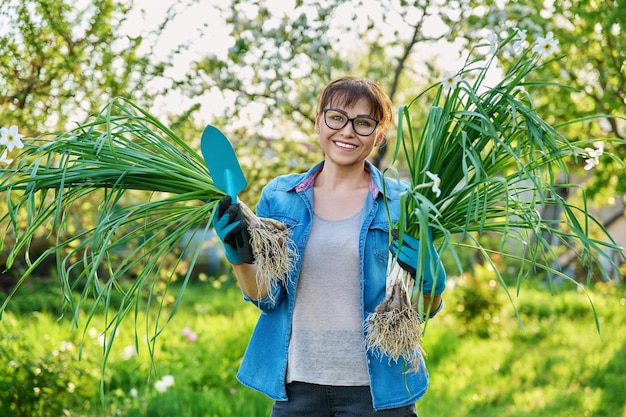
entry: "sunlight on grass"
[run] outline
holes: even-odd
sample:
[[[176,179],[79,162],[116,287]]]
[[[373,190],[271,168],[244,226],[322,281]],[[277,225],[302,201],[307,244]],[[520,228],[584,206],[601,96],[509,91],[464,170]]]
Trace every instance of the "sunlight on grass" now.
[[[24,302],[25,309],[8,312],[0,323],[0,415],[21,415],[9,406],[21,407],[22,415],[36,416],[61,415],[66,409],[73,416],[250,416],[267,417],[272,401],[236,382],[235,374],[258,315],[257,309],[242,300],[239,290],[233,284],[217,289],[207,283],[195,283],[188,288],[177,313],[154,344],[154,364],[150,362],[145,321],[137,320],[137,335],[132,321],[127,321],[119,328],[104,372],[102,366],[102,341],[98,327],[105,324],[104,316],[96,316],[85,333],[71,330],[71,321],[54,313],[32,312],[33,302]],[[520,327],[514,310],[500,288],[479,282],[469,286],[456,286],[446,291],[446,307],[429,326],[425,339],[431,383],[428,393],[417,405],[421,416],[467,417],[569,417],[573,416],[626,417],[623,395],[626,390],[626,343],[624,305],[626,290],[598,284],[590,292],[601,324],[601,335],[597,332],[589,302],[583,293],[559,287],[553,297],[543,288],[526,288],[514,299],[524,327]],[[159,393],[153,385],[166,374],[173,378],[174,385]],[[105,404],[101,405],[100,382],[104,378]],[[83,343],[82,356],[78,359],[81,339]],[[187,338],[190,329],[197,338]]]
[[[431,377],[431,386],[427,395],[417,406],[423,415],[445,415],[449,417],[475,415],[483,417],[522,416],[526,417],[609,416],[624,414],[623,394],[626,390],[626,338],[621,329],[626,323],[621,302],[623,291],[602,287],[592,294],[597,309],[601,325],[601,335],[596,330],[591,309],[584,295],[576,291],[564,291],[553,296],[533,290],[525,290],[516,301],[525,329],[519,327],[512,307],[504,305],[497,318],[491,317],[473,326],[491,329],[489,337],[475,337],[480,332],[467,332],[461,340],[457,335],[461,326],[459,317],[444,311],[429,331],[426,348],[431,355],[427,361]],[[456,288],[446,295],[448,309],[461,295]]]

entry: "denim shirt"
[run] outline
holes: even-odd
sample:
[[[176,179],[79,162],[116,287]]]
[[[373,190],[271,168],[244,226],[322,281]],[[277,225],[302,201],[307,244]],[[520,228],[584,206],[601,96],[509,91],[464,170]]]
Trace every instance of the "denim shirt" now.
[[[245,298],[259,306],[261,314],[244,355],[237,377],[242,384],[264,393],[272,399],[278,401],[287,401],[285,379],[295,297],[302,257],[300,256],[294,269],[287,278],[286,285],[276,285],[270,290],[272,294],[258,300]],[[399,197],[402,186],[395,180],[385,179],[380,171],[366,161],[366,168],[371,174],[370,190],[365,202],[359,239],[361,310],[363,322],[384,298],[389,249],[389,218],[387,208],[393,225],[399,217]],[[323,167],[323,160],[304,174],[292,174],[273,179],[263,190],[257,208],[257,216],[273,218],[286,224],[292,231],[292,238],[299,254],[303,253],[312,223],[313,209],[313,182],[317,173]],[[422,357],[418,372],[407,373],[401,359],[395,362],[377,352],[367,350],[367,363],[370,380],[370,388],[375,409],[379,410],[400,407],[414,403],[425,394],[428,384],[428,374]],[[384,179],[387,204],[382,192]]]

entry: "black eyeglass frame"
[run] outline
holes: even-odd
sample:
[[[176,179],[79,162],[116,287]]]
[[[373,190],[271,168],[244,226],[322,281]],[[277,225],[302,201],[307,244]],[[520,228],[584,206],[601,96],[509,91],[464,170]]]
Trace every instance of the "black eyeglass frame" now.
[[[365,137],[373,134],[376,130],[380,121],[369,116],[358,116],[353,118],[349,118],[347,113],[343,110],[331,108],[323,108],[324,121],[327,127],[333,130],[340,130],[344,128],[349,122],[351,122],[353,130],[357,135]],[[326,118],[328,111],[334,111],[340,113],[346,117],[346,121],[342,126],[338,128],[334,128],[329,125]],[[358,119],[366,119],[375,122],[374,126],[371,133],[367,134],[358,133],[353,122]]]

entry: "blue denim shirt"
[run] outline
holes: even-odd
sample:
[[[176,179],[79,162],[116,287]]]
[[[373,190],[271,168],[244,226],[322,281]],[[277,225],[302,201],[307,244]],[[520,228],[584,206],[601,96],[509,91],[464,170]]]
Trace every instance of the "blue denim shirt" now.
[[[258,300],[246,299],[255,303],[262,311],[244,356],[237,377],[242,384],[264,393],[274,400],[281,401],[288,400],[285,387],[285,379],[295,297],[302,257],[300,255],[295,268],[287,278],[287,286],[277,285],[271,289],[272,294]],[[384,298],[389,249],[389,219],[382,191],[384,176],[367,161],[365,166],[371,173],[370,192],[365,202],[359,240],[360,263],[361,311],[363,321]],[[304,174],[293,174],[275,178],[263,190],[257,208],[257,216],[273,218],[286,224],[292,231],[292,238],[299,254],[303,253],[312,222],[313,208],[313,183],[316,174],[323,166],[323,161]],[[428,374],[422,358],[419,372],[406,373],[401,360],[396,363],[379,354],[367,351],[367,360],[373,404],[377,410],[401,407],[415,402],[425,394],[428,384]],[[399,196],[402,189],[397,180],[386,180],[385,190],[392,224],[399,218]]]

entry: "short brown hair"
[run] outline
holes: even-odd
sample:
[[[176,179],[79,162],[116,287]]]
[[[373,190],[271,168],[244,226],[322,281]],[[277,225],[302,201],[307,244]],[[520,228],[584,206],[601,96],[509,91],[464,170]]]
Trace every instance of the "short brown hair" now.
[[[393,111],[391,101],[387,95],[378,84],[371,80],[366,78],[359,78],[351,76],[345,76],[331,82],[324,87],[319,96],[317,112],[319,114],[330,105],[337,106],[351,106],[361,99],[365,98],[370,103],[372,112],[371,116],[379,120],[379,128],[384,134],[392,124],[392,115]]]

